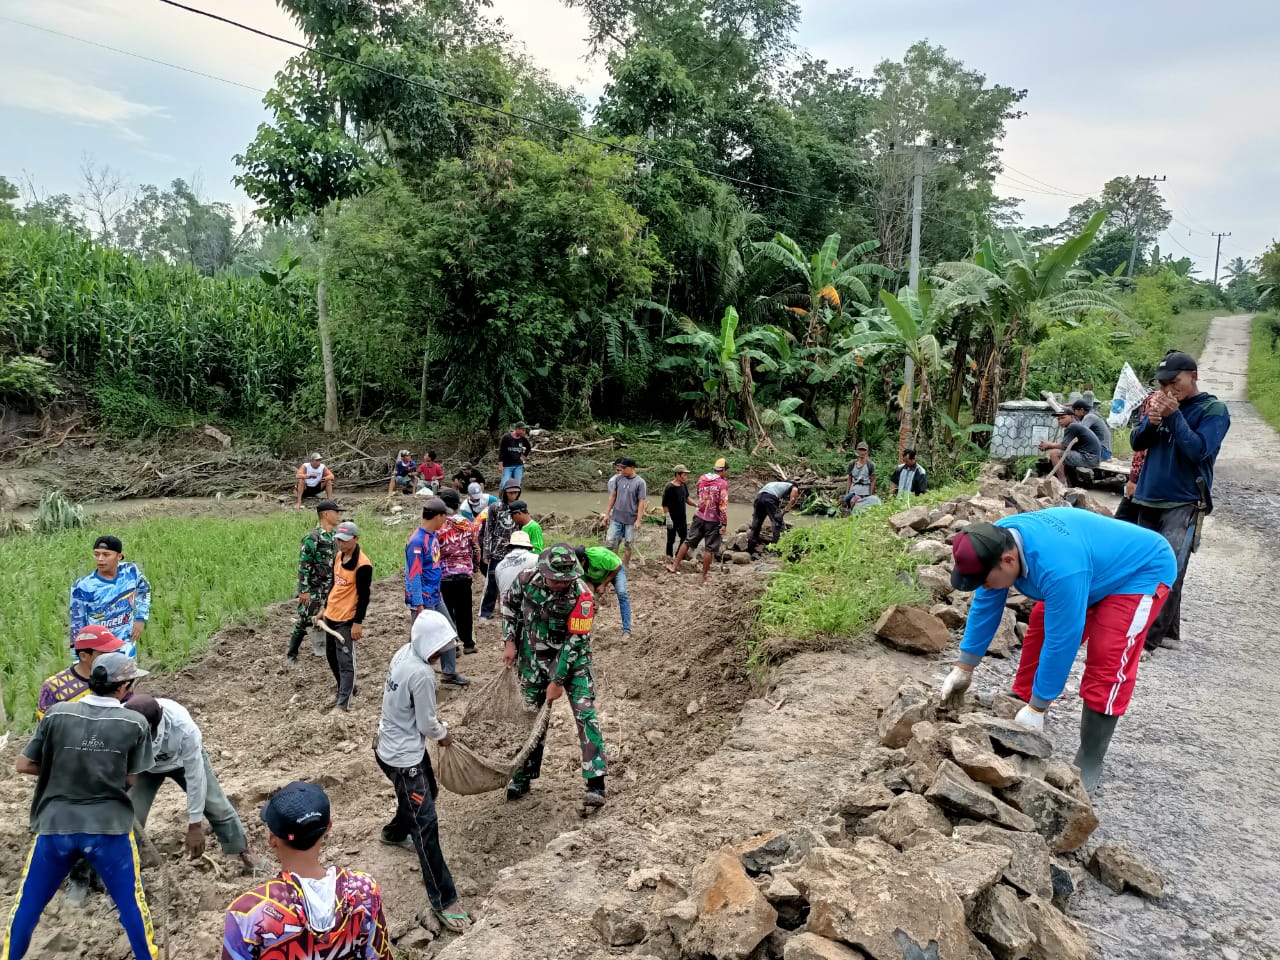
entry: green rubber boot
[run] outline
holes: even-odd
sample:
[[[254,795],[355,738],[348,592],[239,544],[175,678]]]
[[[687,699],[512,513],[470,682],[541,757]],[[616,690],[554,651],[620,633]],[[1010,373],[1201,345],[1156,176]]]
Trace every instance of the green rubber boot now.
[[[1082,784],[1090,795],[1094,794],[1101,777],[1104,758],[1108,749],[1119,717],[1098,712],[1086,706],[1082,706],[1080,732],[1080,744],[1075,759],[1075,765],[1080,768]]]

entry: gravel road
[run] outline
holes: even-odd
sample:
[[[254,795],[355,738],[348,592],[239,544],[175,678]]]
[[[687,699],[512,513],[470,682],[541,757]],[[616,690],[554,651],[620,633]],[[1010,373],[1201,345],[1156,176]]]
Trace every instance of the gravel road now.
[[[1201,386],[1229,402],[1233,423],[1217,464],[1214,490],[1216,509],[1207,525],[1200,551],[1191,558],[1183,604],[1184,651],[1160,651],[1142,665],[1132,708],[1119,725],[1096,802],[1102,826],[1093,839],[1124,842],[1159,869],[1167,882],[1164,899],[1154,903],[1089,884],[1070,912],[1091,927],[1096,956],[1114,960],[1213,960],[1272,960],[1280,957],[1280,690],[1275,641],[1280,618],[1280,589],[1272,580],[1280,566],[1280,439],[1245,400],[1249,318],[1227,317],[1214,320],[1201,364]],[[1071,756],[1076,743],[1075,706],[1055,725],[1060,754]]]

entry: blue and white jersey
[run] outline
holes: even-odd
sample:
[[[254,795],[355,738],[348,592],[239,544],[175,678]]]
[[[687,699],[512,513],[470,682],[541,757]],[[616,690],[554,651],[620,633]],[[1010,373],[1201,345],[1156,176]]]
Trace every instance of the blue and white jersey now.
[[[150,585],[135,563],[121,561],[114,579],[103,578],[96,570],[80,579],[73,585],[70,596],[70,643],[83,627],[93,624],[104,626],[126,644],[122,652],[132,657],[136,656],[136,650],[131,638],[132,626],[135,621],[146,622],[149,617],[151,598]]]

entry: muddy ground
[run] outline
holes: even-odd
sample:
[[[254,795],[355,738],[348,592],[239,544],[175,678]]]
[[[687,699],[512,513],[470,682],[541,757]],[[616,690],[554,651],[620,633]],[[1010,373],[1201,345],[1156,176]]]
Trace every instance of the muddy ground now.
[[[270,791],[294,778],[311,778],[325,785],[333,798],[335,822],[328,849],[333,860],[371,871],[385,886],[388,919],[398,933],[411,924],[426,900],[413,852],[379,845],[378,832],[394,811],[394,794],[373,761],[372,748],[386,666],[409,632],[400,577],[378,581],[359,651],[358,694],[350,714],[340,720],[327,717],[335,685],[323,658],[305,657],[292,673],[280,667],[294,615],[287,603],[270,607],[263,626],[233,628],[216,635],[205,658],[178,673],[145,681],[148,692],[173,698],[187,706],[200,724],[216,773],[246,822],[254,849],[266,852],[265,834],[256,814]],[[761,567],[727,565],[703,588],[692,573],[671,576],[657,559],[633,562],[630,584],[635,621],[632,640],[622,643],[616,601],[602,607],[593,640],[601,713],[609,754],[609,816],[635,826],[663,814],[654,801],[661,787],[721,747],[751,687],[740,671],[751,600],[761,588]],[[445,852],[467,906],[476,911],[499,870],[541,851],[548,841],[580,824],[576,803],[583,791],[576,734],[566,705],[554,713],[542,777],[528,799],[508,806],[500,793],[465,798],[444,794],[440,806]],[[161,792],[147,830],[167,857],[174,895],[167,912],[174,957],[215,957],[225,906],[249,882],[234,874],[236,864],[210,848],[222,874],[209,863],[191,864],[180,856],[185,819],[182,793],[172,785]],[[77,925],[78,946],[68,939],[69,910],[57,897],[37,934],[31,956],[124,957],[129,953],[102,899],[93,906],[87,926]],[[25,819],[32,783],[12,773],[12,744],[0,776],[0,879],[8,904],[29,845]],[[461,669],[479,680],[501,669],[500,625],[496,620],[479,623],[477,655],[460,658]],[[148,870],[146,883],[159,927],[165,914],[162,870]],[[460,719],[468,692],[442,687],[442,712],[446,719]]]

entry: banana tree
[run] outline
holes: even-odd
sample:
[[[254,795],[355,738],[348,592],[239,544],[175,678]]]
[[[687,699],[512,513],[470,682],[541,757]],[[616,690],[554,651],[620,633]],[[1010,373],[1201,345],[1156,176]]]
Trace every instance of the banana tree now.
[[[934,300],[933,292],[928,285],[922,285],[918,294],[907,287],[896,296],[884,290],[879,293],[886,312],[867,315],[868,346],[880,348],[879,353],[896,358],[908,357],[913,361],[914,377],[918,379],[918,390],[905,383],[902,393],[899,438],[899,452],[913,444],[914,423],[922,412],[933,404],[931,381],[935,374],[945,368],[944,350],[937,332],[946,318],[945,305]],[[915,396],[915,411],[910,399]]]

